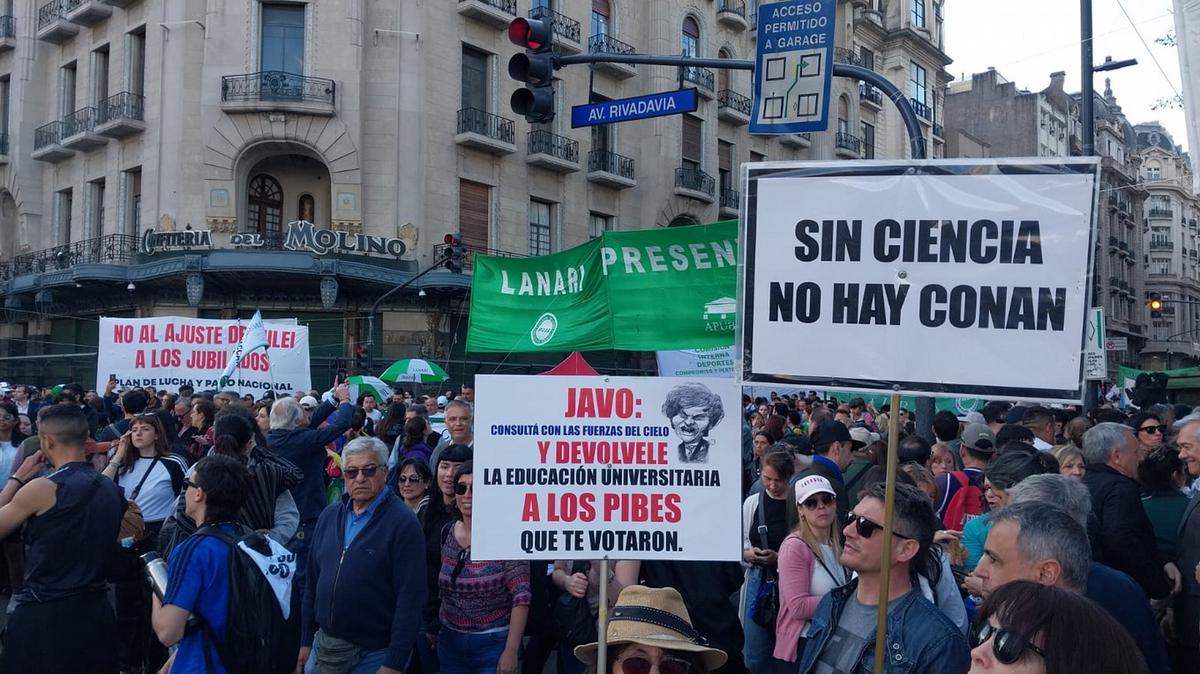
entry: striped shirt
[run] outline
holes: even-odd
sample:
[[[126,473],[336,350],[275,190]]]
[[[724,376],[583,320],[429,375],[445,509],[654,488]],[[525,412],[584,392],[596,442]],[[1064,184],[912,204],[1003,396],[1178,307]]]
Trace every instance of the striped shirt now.
[[[470,561],[468,548],[460,571],[453,582],[454,572],[464,551],[454,535],[452,527],[442,546],[441,565],[438,582],[441,599],[440,620],[443,626],[459,632],[476,633],[496,630],[508,627],[513,607],[531,604],[531,591],[528,562],[506,561]]]

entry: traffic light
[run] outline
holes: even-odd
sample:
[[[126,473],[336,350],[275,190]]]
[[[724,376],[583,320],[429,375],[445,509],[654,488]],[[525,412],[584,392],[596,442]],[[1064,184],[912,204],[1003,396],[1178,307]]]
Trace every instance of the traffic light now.
[[[465,261],[466,248],[462,241],[462,236],[458,233],[444,235],[444,241],[446,248],[444,262],[445,268],[450,271],[456,273],[462,273]]]
[[[1160,318],[1162,315],[1163,304],[1160,293],[1156,292],[1150,292],[1148,303],[1151,318]]]
[[[355,346],[356,365],[359,372],[366,373],[370,371],[370,355],[366,346],[362,345]]]
[[[522,116],[530,123],[541,123],[553,121],[555,114],[553,79],[554,63],[551,26],[547,22],[536,19],[516,18],[511,23],[508,31],[511,42],[526,49],[526,53],[518,53],[511,58],[508,65],[509,76],[518,81],[525,83],[526,87],[515,91],[510,100],[513,112]]]

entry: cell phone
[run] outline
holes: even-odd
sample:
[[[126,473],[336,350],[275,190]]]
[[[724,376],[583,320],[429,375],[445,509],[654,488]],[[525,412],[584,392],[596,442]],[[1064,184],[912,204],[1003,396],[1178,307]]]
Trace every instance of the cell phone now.
[[[343,368],[339,368],[336,373],[335,380],[335,386],[340,385],[346,382],[347,378],[347,370]]]
[[[110,374],[109,379],[110,382],[115,381],[117,381],[117,375],[115,374]]]

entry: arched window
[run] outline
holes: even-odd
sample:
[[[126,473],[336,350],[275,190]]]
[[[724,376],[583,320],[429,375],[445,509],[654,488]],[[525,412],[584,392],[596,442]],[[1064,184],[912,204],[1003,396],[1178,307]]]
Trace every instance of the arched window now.
[[[611,9],[609,0],[592,0],[591,29],[593,38],[610,35],[610,25]]]
[[[279,236],[282,232],[282,204],[283,194],[279,182],[269,175],[260,174],[250,179],[248,191],[248,226],[247,231],[253,231],[268,236]]]
[[[304,194],[299,197],[297,215],[298,219],[310,222],[315,222],[315,200],[313,196],[309,194]]]
[[[667,227],[685,226],[694,225],[699,223],[699,220],[688,214],[680,214],[672,219]]]
[[[700,32],[699,26],[694,17],[689,16],[684,19],[682,26],[681,45],[681,53],[685,56],[697,56],[699,51],[698,47]]]
[[[845,134],[849,133],[849,109],[850,107],[848,95],[842,94],[838,100],[838,125],[837,129],[839,133]]]
[[[722,68],[718,70],[718,92],[730,89],[730,70]],[[721,48],[718,53],[718,57],[722,59],[729,59],[733,56],[727,48]]]

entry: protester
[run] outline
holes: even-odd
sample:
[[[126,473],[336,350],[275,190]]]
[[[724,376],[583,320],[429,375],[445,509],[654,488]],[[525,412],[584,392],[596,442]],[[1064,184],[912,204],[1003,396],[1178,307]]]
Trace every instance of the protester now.
[[[0,494],[0,540],[23,526],[26,545],[24,588],[11,598],[0,666],[3,672],[77,672],[116,673],[119,669],[115,616],[106,596],[105,571],[117,553],[117,537],[126,504],[117,485],[96,471],[86,459],[85,443],[89,435],[88,418],[80,406],[69,403],[42,407],[37,414],[41,449],[23,461],[7,480]],[[45,464],[51,471],[43,477],[36,477]],[[62,640],[69,634],[69,647]]]
[[[1073,444],[1060,445],[1052,449],[1051,453],[1059,463],[1059,473],[1078,480],[1082,480],[1085,470],[1085,463],[1082,451],[1078,447]]]
[[[1144,674],[1148,671],[1130,638],[1118,624],[1090,601],[1071,592],[1027,581],[1017,581],[1000,588],[982,606],[971,634],[971,674],[1005,673],[1018,674],[1077,674],[1085,672],[1119,672],[1123,674]]]
[[[420,528],[415,515],[386,485],[387,448],[378,438],[362,437],[349,442],[343,450],[343,476],[348,502],[329,505],[321,514],[312,538],[304,593],[301,644],[297,667],[304,666],[306,672],[405,672],[417,638],[425,596],[425,572]]]
[[[590,618],[594,622],[598,617],[601,564],[599,560],[576,562],[559,561],[555,563],[551,576],[552,584],[566,594],[577,599],[586,599]],[[619,560],[609,564],[608,593],[610,609],[627,587],[637,586],[638,570],[637,563],[626,560]],[[581,674],[584,670],[584,666],[571,652],[581,644],[560,639],[557,643],[558,659],[558,674]]]
[[[841,563],[858,574],[856,578],[823,597],[811,622],[803,654],[800,659],[799,674],[870,671],[873,659],[882,653],[906,664],[906,671],[960,673],[968,666],[967,642],[959,628],[920,593],[913,583],[913,572],[931,573],[936,562],[931,549],[938,521],[928,498],[913,486],[895,484],[894,522],[891,567],[882,569],[882,524],[884,516],[884,484],[868,486],[843,531],[845,539]],[[886,645],[874,644],[881,574],[889,574]]]
[[[270,432],[270,411],[272,403],[268,401],[261,401],[256,404],[253,409],[254,417],[256,425],[259,430],[264,436]]]
[[[473,484],[472,461],[467,461],[456,469],[454,475],[454,512],[456,521],[448,527],[443,537],[438,585],[441,601],[438,653],[443,674],[473,674],[493,670],[498,674],[513,674],[517,671],[519,651],[526,624],[531,596],[527,563],[478,561],[471,560]]]
[[[824,477],[830,482],[837,494],[839,516],[849,511],[849,499],[845,486],[845,479],[843,471],[852,462],[852,440],[848,427],[838,421],[825,421],[816,427],[812,438],[814,455],[812,466],[802,473],[802,477],[813,475]]]
[[[397,439],[391,455],[395,459],[392,463],[396,464],[410,458],[423,460],[428,462],[434,449],[426,443],[428,424],[425,418],[414,417],[406,420],[404,424],[402,436]]]
[[[836,494],[827,479],[819,476],[801,478],[794,486],[796,503],[799,511],[797,524],[781,544],[779,554],[779,613],[776,624],[773,671],[782,674],[795,671],[797,658],[803,651],[809,624],[823,596],[849,581],[850,573],[841,564],[841,539],[836,520]]]
[[[1200,502],[1200,491],[1196,491],[1191,497],[1177,531],[1176,545],[1178,566],[1183,573],[1183,590],[1175,597],[1173,633],[1176,642],[1175,665],[1178,672],[1193,674],[1200,671],[1200,511],[1197,507]],[[1181,460],[1191,478],[1200,477],[1200,417],[1188,415],[1175,424],[1176,444]]]
[[[128,430],[130,422],[134,417],[146,411],[148,405],[149,397],[144,390],[135,389],[125,392],[120,398],[120,407],[119,411],[110,405],[107,410],[111,423],[100,429],[95,438],[98,442],[108,442],[117,440]],[[105,400],[109,401],[109,396],[106,395]],[[111,386],[115,382],[109,382]]]
[[[586,674],[647,674],[654,671],[664,674],[710,674],[719,670],[728,661],[724,651],[709,646],[707,641],[693,625],[686,602],[674,588],[657,589],[634,585],[621,594],[612,613],[605,636],[608,663],[597,663],[597,643],[581,645],[574,650],[575,656],[586,665]]]
[[[465,402],[459,401],[451,401],[446,405],[445,417],[446,432],[431,456],[430,461],[431,465],[437,465],[439,452],[451,445],[455,444],[473,447],[473,408]]]
[[[1142,505],[1151,523],[1160,552],[1166,560],[1175,561],[1177,557],[1176,541],[1179,527],[1188,505],[1188,496],[1181,491],[1187,483],[1187,474],[1177,449],[1167,446],[1160,446],[1149,453],[1144,461],[1139,464],[1137,471],[1142,490]]]
[[[1141,447],[1143,457],[1151,451],[1162,445],[1169,427],[1159,415],[1149,412],[1141,412],[1130,418],[1127,425],[1134,430],[1135,437]]]
[[[19,416],[16,405],[10,402],[0,402],[0,479],[7,479],[20,464],[22,459],[19,449],[27,434],[19,428]]]
[[[789,482],[794,472],[794,462],[789,452],[771,451],[764,457],[761,473],[762,490],[745,498],[742,509],[743,551],[742,560],[746,570],[740,605],[745,642],[743,656],[746,666],[753,672],[770,671],[775,642],[772,625],[761,625],[762,618],[754,614],[761,585],[778,582],[778,550],[796,518],[793,504],[789,498]]]
[[[435,643],[440,626],[439,620],[438,579],[441,563],[443,533],[454,520],[455,473],[459,467],[473,458],[473,449],[464,445],[451,445],[442,452],[434,469],[434,484],[428,497],[417,513],[422,529],[425,544],[427,593],[421,640],[417,649],[423,671],[437,671],[436,654],[431,646]]]
[[[428,464],[421,459],[413,458],[402,461],[397,470],[398,474],[393,486],[397,494],[415,514],[427,501],[433,476]]]
[[[193,400],[192,408],[189,419],[190,425],[194,431],[188,451],[189,460],[194,462],[205,455],[214,442],[212,426],[216,412],[216,408],[213,403],[203,399]]]
[[[1048,451],[1057,443],[1057,422],[1053,412],[1045,407],[1031,407],[1026,410],[1021,423],[1033,433],[1032,443],[1034,448],[1040,451]],[[1002,447],[1005,443],[997,432],[997,441]]]
[[[1009,499],[1008,490],[1030,476],[1042,473],[1042,468],[1035,455],[1020,451],[1004,452],[992,462],[985,471],[984,484],[984,496],[990,513],[1007,506]],[[992,521],[988,514],[968,519],[963,528],[961,541],[966,550],[967,554],[964,566],[967,570],[973,570],[982,558],[988,533],[992,525]]]
[[[966,427],[962,434],[960,449],[960,458],[965,468],[940,475],[936,480],[938,491],[938,499],[934,501],[939,518],[942,518],[946,529],[961,531],[966,520],[956,512],[956,521],[946,521],[947,513],[959,490],[967,489],[970,495],[967,502],[957,509],[968,515],[982,514],[982,505],[978,497],[982,495],[984,471],[994,457],[998,446],[996,437],[988,427],[981,424],[973,424]]]

